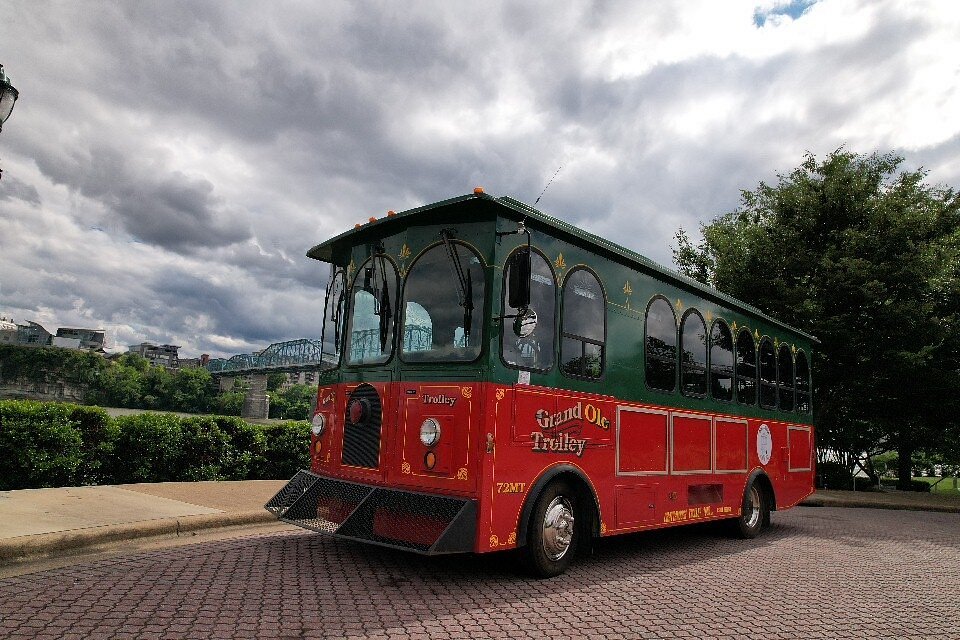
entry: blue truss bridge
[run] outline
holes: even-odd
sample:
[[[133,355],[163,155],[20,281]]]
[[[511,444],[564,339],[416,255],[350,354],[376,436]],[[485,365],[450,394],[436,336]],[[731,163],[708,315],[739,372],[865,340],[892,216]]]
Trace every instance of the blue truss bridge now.
[[[240,375],[275,372],[293,372],[317,370],[336,365],[336,357],[328,352],[321,357],[321,341],[306,338],[274,343],[258,353],[238,354],[228,359],[220,358],[211,360],[205,367],[212,375]],[[373,357],[379,354],[379,329],[368,329],[353,331],[351,338],[350,351],[352,360],[359,361],[367,357]],[[403,347],[405,352],[430,349],[433,341],[431,326],[409,325],[403,328]],[[464,338],[461,334],[454,338],[461,343]]]
[[[329,365],[322,357],[321,340],[308,339],[304,338],[271,344],[260,352],[235,355],[228,359],[223,358],[211,359],[205,367],[212,375],[240,375],[275,372],[296,372],[322,369]]]

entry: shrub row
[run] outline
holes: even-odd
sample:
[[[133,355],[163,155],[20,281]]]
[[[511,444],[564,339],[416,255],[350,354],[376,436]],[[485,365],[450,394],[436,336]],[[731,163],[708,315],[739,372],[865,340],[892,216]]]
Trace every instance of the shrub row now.
[[[309,422],[292,421],[264,426],[247,423],[240,418],[225,416],[198,416],[188,417],[151,413],[111,418],[103,409],[69,404],[22,401],[0,401],[0,490],[81,485],[173,481],[269,479],[287,479],[309,464]]]
[[[877,486],[868,477],[854,477],[850,470],[843,465],[835,462],[824,462],[817,465],[817,488],[837,490],[850,490],[854,488],[854,482],[856,482],[856,491],[862,491],[877,490]],[[912,480],[910,490],[918,492],[930,492],[930,485],[924,481]],[[884,487],[893,488],[897,485],[897,479],[882,479],[881,483]]]

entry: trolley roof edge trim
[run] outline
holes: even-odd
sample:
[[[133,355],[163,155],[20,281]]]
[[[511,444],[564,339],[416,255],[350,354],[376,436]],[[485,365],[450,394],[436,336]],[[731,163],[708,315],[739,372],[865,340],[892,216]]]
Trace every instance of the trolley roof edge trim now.
[[[368,231],[381,226],[394,224],[402,219],[422,212],[476,199],[484,199],[515,213],[512,217],[519,221],[524,219],[533,220],[550,229],[596,246],[603,251],[626,260],[643,270],[650,271],[684,288],[691,289],[730,306],[735,309],[757,317],[808,339],[816,344],[821,344],[818,338],[771,316],[751,305],[662,265],[642,255],[613,242],[592,234],[508,196],[496,198],[485,193],[474,194],[455,197],[400,212],[393,216],[385,217],[344,232],[311,248],[306,255],[311,258],[326,262],[332,262],[333,246],[353,235],[367,235]]]

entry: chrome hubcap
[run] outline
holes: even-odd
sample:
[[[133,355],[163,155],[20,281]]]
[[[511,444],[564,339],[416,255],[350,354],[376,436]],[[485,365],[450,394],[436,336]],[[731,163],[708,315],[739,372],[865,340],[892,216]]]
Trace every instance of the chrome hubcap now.
[[[744,506],[747,511],[745,514],[745,519],[747,527],[752,529],[758,525],[761,516],[762,506],[760,493],[756,486],[752,486],[749,493],[748,498]]]
[[[543,523],[543,548],[548,558],[554,561],[561,559],[569,550],[573,538],[574,526],[574,518],[572,506],[569,500],[562,496],[557,496],[547,507]]]

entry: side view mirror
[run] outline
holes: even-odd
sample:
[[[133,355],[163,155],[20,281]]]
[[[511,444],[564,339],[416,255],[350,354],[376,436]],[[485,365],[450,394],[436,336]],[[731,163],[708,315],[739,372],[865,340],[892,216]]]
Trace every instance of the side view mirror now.
[[[508,302],[511,307],[517,309],[525,309],[529,306],[531,297],[531,257],[529,247],[521,247],[511,256],[508,267],[509,271],[509,297]]]
[[[529,307],[520,311],[515,318],[513,326],[514,333],[521,338],[528,338],[535,330],[537,325],[538,319],[536,312]]]

